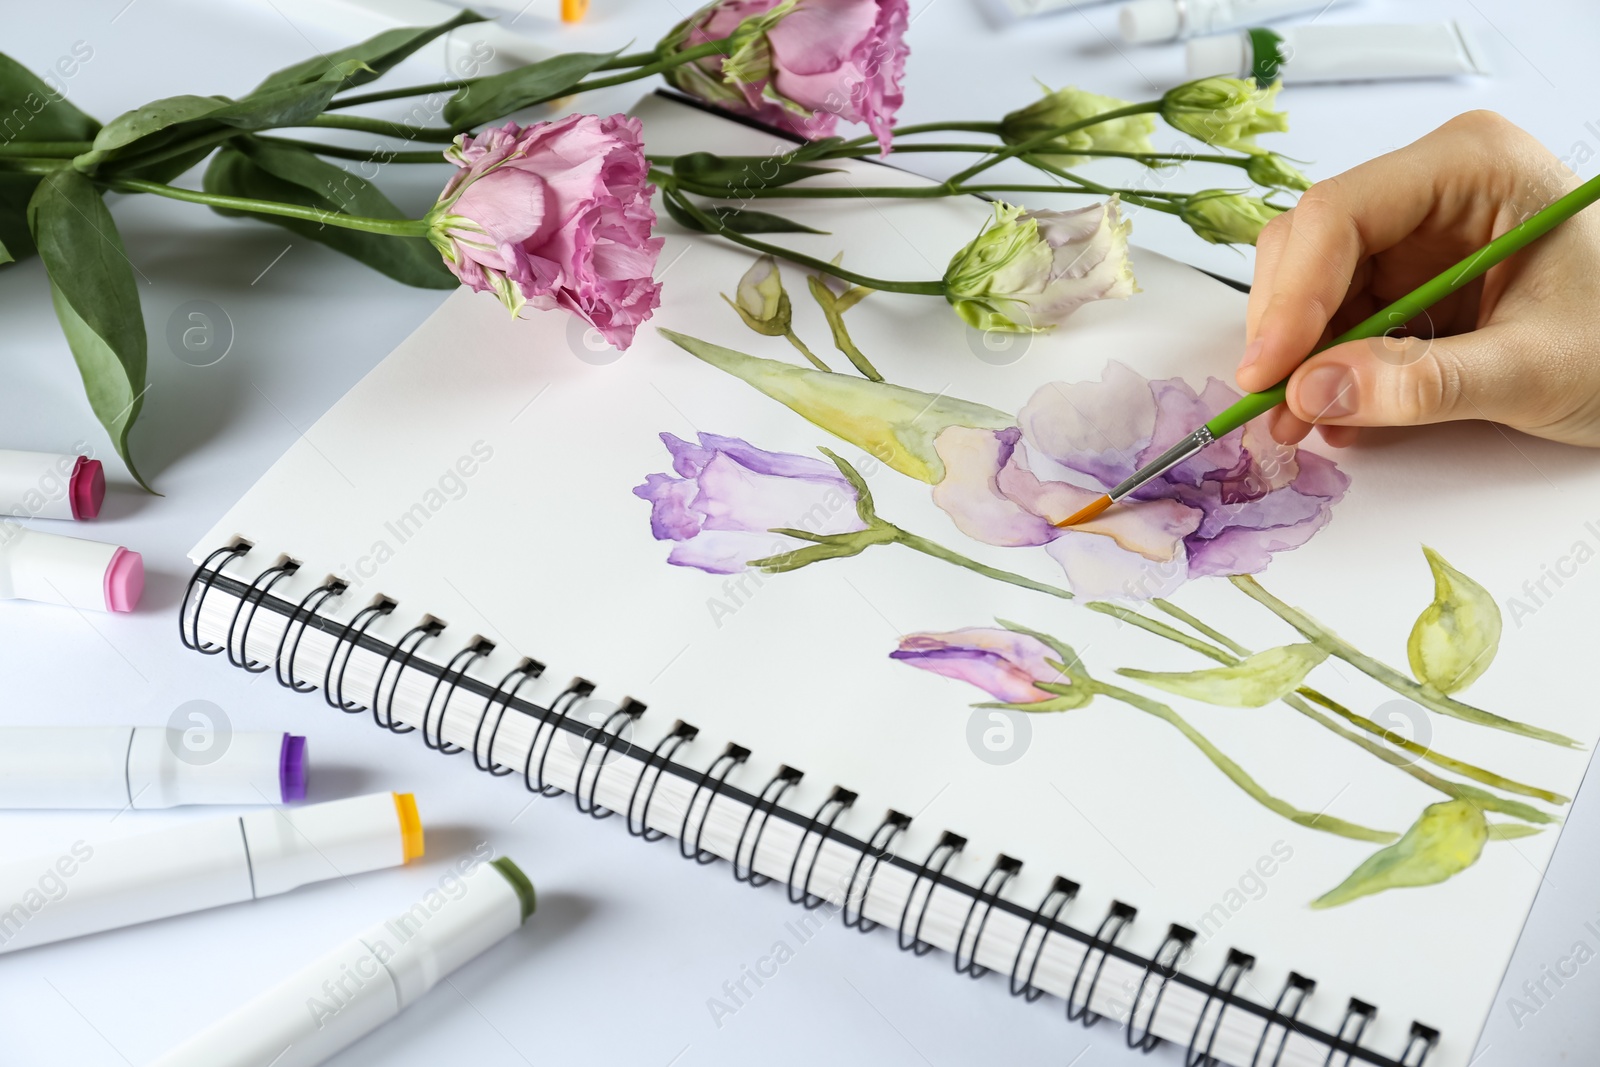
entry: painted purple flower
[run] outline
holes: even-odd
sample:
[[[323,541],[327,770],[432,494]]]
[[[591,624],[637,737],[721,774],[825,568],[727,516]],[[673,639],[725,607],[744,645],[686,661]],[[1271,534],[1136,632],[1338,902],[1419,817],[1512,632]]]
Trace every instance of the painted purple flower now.
[[[857,493],[835,465],[820,458],[764,451],[736,438],[700,433],[696,444],[662,432],[676,475],[652,474],[632,493],[652,504],[651,529],[655,539],[675,542],[667,561],[716,574],[738,574],[752,560],[771,557],[806,545],[798,539],[770,532],[775,529],[794,529],[821,536],[853,533],[867,529],[856,511]]]
[[[934,499],[964,533],[988,544],[1007,547],[1042,546],[1062,566],[1073,591],[1085,596],[1145,599],[1168,595],[1190,577],[1255,573],[1265,568],[1275,552],[1300,547],[1329,520],[1332,505],[1342,498],[1349,481],[1328,459],[1276,443],[1253,422],[1138,490],[1126,505],[1068,531],[1052,525],[1091,502],[1239,396],[1214,377],[1199,394],[1180,379],[1148,381],[1122,364],[1108,363],[1100,382],[1050,383],[1039,389],[1020,413],[1017,427],[997,431],[950,427],[935,442],[947,474],[934,490]]]
[[[909,49],[903,40],[909,21],[909,0],[716,0],[680,23],[659,46],[663,54],[733,36],[734,54],[683,65],[665,74],[675,87],[716,104],[812,138],[832,135],[839,119],[867,124],[886,153],[890,149],[893,120],[903,100],[901,82]]]
[[[889,656],[914,667],[975,685],[1001,703],[1016,705],[1036,704],[1055,700],[1057,696],[1038,687],[1037,683],[1068,685],[1071,679],[1051,663],[1060,661],[1060,654],[1035,637],[1005,629],[972,627],[944,633],[917,633],[902,638],[898,649]]]

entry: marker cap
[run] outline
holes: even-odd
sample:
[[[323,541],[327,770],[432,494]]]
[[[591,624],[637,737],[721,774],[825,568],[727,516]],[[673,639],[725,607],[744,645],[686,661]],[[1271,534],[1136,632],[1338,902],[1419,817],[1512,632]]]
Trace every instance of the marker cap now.
[[[1182,20],[1179,5],[1172,0],[1133,0],[1119,10],[1119,28],[1124,39],[1131,43],[1141,44],[1171,41],[1178,37],[1182,29]]]
[[[286,803],[304,800],[306,795],[306,737],[285,733],[283,737],[279,759],[279,781],[281,800]]]
[[[105,494],[105,482],[102,464],[97,460],[79,456],[74,466],[69,483],[69,496],[72,518],[76,520],[94,519],[98,516]]]
[[[190,735],[173,727],[137,727],[127,746],[126,780],[130,806],[140,810],[191,804],[264,805],[303,799],[305,776],[304,738],[277,732],[214,732],[203,735],[202,745],[192,745]],[[286,758],[291,751],[298,751],[298,763],[286,777]]]
[[[240,817],[248,850],[255,897],[260,897],[287,891],[300,885],[399,865],[421,855],[422,832],[411,794],[376,793],[370,795],[292,808],[253,812]]]
[[[141,555],[116,545],[27,528],[13,528],[4,532],[0,547],[0,596],[60,604],[84,610],[126,612],[134,609],[142,593],[145,575]]]

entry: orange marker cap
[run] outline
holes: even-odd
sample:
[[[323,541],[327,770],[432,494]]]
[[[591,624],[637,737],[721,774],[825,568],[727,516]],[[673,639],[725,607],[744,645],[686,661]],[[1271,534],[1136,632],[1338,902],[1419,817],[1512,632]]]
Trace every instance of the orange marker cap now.
[[[403,863],[424,856],[424,831],[417,810],[413,793],[393,793],[394,800],[401,831],[403,854]]]

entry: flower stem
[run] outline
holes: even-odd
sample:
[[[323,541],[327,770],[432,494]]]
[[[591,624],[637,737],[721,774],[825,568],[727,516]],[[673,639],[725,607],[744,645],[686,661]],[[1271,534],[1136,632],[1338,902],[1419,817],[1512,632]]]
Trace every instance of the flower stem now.
[[[1181,207],[1164,201],[1187,199],[1187,194],[1152,193],[1144,191],[1106,187],[1055,166],[1036,156],[1028,155],[1023,158],[1032,166],[1067,181],[1073,182],[1081,188],[1103,195],[1117,194],[1130,203],[1171,214],[1181,214]]]
[[[1373,829],[1320,813],[1306,812],[1269,793],[1236,763],[1207,739],[1185,719],[1167,705],[1113,685],[1098,681],[1088,683],[1099,694],[1119,701],[1162,720],[1175,728],[1196,747],[1231,781],[1261,805],[1296,824],[1353,839],[1379,843],[1390,843],[1399,836],[1393,832]]]
[[[440,150],[409,152],[392,152],[380,147],[362,148],[326,144],[281,137],[256,135],[258,140],[302,148],[321,156],[382,164],[392,163],[409,164],[448,163]]]
[[[1230,581],[1249,597],[1266,607],[1317,647],[1349,664],[1399,694],[1443,715],[1565,747],[1580,748],[1579,742],[1558,732],[1512,720],[1458,701],[1429,687],[1421,685],[1392,667],[1359,651],[1314,619],[1270,594],[1251,575],[1233,576]]]
[[[180,188],[160,183],[136,179],[112,178],[100,182],[108,188],[124,192],[148,193],[172,199],[243,212],[281,216],[361,231],[403,237],[424,237],[429,226],[425,220],[369,218],[273,201],[230,196]]]
[[[1022,588],[1047,594],[1063,599],[1074,599],[1073,594],[1060,588],[1036,581],[1014,573],[987,566],[896,526],[892,527],[895,532],[895,542],[934,558],[951,563],[984,576]]]
[[[945,290],[943,281],[917,282],[902,282],[872,278],[813,257],[737,233],[692,203],[677,187],[676,178],[658,171],[651,171],[651,177],[661,185],[663,194],[697,221],[709,233],[720,236],[729,241],[841,279],[852,284],[883,291],[921,295],[944,296]]]
[[[304,125],[313,127],[351,130],[421,142],[446,143],[453,141],[457,133],[449,129],[421,127],[394,121],[364,116],[324,114],[317,116]]]
[[[1008,147],[954,175],[946,184],[953,186],[962,184],[1006,159],[1026,154],[1048,146],[1058,138],[1074,131],[1115,119],[1160,111],[1161,104],[1160,100],[1130,105],[1058,127]]]
[[[799,352],[815,367],[820,370],[831,373],[831,369],[811,351],[792,329],[787,329],[784,335]]]

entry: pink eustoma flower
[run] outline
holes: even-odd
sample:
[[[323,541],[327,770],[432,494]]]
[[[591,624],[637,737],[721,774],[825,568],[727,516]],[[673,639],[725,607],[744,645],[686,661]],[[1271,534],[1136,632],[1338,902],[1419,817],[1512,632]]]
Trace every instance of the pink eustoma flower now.
[[[1040,388],[1020,413],[1017,427],[994,431],[951,426],[935,442],[947,474],[934,489],[934,500],[966,535],[995,546],[1042,546],[1060,564],[1073,591],[1083,596],[1143,599],[1167,596],[1192,577],[1256,573],[1266,567],[1274,553],[1302,546],[1330,520],[1332,509],[1350,483],[1329,459],[1277,443],[1254,422],[1139,488],[1123,505],[1069,530],[1053,525],[1085,506],[1239,397],[1235,391],[1213,378],[1199,394],[1180,379],[1151,381],[1112,361],[1099,382],[1051,383]]]
[[[666,53],[733,36],[743,23],[758,33],[727,58],[713,57],[679,67],[666,75],[677,88],[719,105],[813,139],[833,134],[839,119],[868,125],[884,152],[889,152],[894,117],[904,100],[901,86],[908,49],[903,39],[909,22],[909,0],[722,0],[717,0],[685,20],[662,42]]]
[[[470,289],[493,292],[515,315],[525,305],[541,310],[566,309],[594,327],[616,348],[627,348],[637,329],[659,305],[661,288],[652,275],[664,240],[650,236],[656,220],[638,119],[625,116],[577,115],[520,128],[515,122],[457,138],[444,156],[459,167],[430,213],[430,240],[439,248],[449,269]]]
[[[1060,655],[1035,637],[1003,629],[974,627],[941,633],[918,633],[904,637],[890,657],[914,667],[974,685],[1002,703],[1017,705],[1037,704],[1057,699],[1055,695],[1036,687],[1039,682],[1061,685],[1071,684],[1068,677],[1049,663]]]

